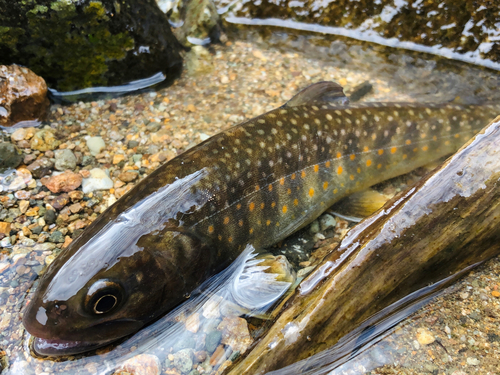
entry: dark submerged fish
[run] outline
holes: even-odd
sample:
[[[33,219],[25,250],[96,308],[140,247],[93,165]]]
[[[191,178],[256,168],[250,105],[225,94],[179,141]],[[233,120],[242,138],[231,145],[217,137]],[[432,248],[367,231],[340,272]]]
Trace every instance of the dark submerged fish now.
[[[325,374],[335,368],[330,351],[309,357],[329,348],[378,312],[402,301],[408,296],[435,283],[442,288],[471,268],[500,253],[500,115],[440,167],[388,203],[383,208],[351,230],[338,247],[306,278],[272,327],[247,357],[230,371],[227,375],[257,375],[280,369],[276,374]],[[305,358],[310,358],[292,367],[283,367]]]
[[[346,106],[347,99],[338,84],[323,81],[304,89],[283,106],[218,134],[163,165],[107,210],[49,266],[24,314],[23,322],[27,330],[35,337],[34,350],[42,355],[62,355],[82,352],[105,344],[132,333],[185,300],[193,289],[210,276],[222,270],[250,243],[256,248],[270,246],[309,223],[333,203],[347,195],[406,172],[456,150],[500,110],[500,105],[469,106],[453,104],[369,103]]]

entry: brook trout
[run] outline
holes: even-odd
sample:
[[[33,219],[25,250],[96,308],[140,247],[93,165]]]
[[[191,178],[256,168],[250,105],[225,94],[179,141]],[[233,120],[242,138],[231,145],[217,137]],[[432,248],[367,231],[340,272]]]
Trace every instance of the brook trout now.
[[[304,89],[283,106],[220,133],[175,158],[159,168],[108,209],[60,254],[40,280],[39,287],[24,313],[23,324],[34,337],[34,350],[41,355],[63,355],[87,351],[133,333],[149,322],[181,303],[198,285],[233,261],[248,244],[261,248],[270,246],[311,222],[333,203],[349,194],[409,171],[456,150],[500,111],[500,105],[415,104],[409,103],[371,103],[348,105],[341,86],[331,82],[321,82]]]
[[[445,287],[465,270],[476,266],[500,253],[500,125],[500,115],[441,166],[389,202],[380,210],[353,228],[343,240],[302,283],[269,331],[244,360],[237,364],[227,375],[256,375],[282,369],[271,374],[326,374],[335,368],[330,353],[309,357],[330,347],[379,311],[401,301],[408,305],[407,295],[444,280],[440,287]],[[304,358],[310,359],[291,367],[283,367]]]

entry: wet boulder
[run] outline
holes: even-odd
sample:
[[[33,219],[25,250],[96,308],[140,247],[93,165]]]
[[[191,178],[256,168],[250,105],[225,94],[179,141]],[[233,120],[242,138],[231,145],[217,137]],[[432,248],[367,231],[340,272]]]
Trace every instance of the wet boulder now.
[[[27,66],[45,79],[49,87],[62,91],[68,91],[97,86],[114,86],[164,73],[166,80],[172,80],[180,73],[182,62],[179,52],[180,46],[171,31],[167,16],[159,9],[154,0],[90,0],[72,1],[44,0],[22,1],[0,0],[0,63],[6,64],[17,63]]]
[[[381,37],[392,42],[396,39],[401,42],[411,42],[421,45],[427,46],[446,54],[453,52],[461,55],[469,61],[477,63],[476,59],[490,60],[500,64],[500,32],[498,26],[500,19],[500,9],[497,2],[489,0],[451,0],[431,1],[357,0],[343,0],[319,2],[314,0],[299,1],[291,0],[273,1],[275,0],[250,1],[241,0],[230,5],[234,10],[232,14],[239,17],[264,19],[269,18],[276,18],[334,27],[356,30],[375,40]],[[215,0],[217,7],[227,6],[230,2],[223,0]]]
[[[0,126],[8,127],[23,121],[30,121],[43,120],[46,116],[48,108],[50,104],[47,95],[47,87],[45,81],[34,73],[28,68],[15,65],[5,66],[0,65]]]

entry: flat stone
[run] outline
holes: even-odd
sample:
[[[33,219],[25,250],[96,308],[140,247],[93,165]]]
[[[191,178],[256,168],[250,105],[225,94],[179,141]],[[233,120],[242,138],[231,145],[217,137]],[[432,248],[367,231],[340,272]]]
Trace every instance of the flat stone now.
[[[41,183],[48,188],[51,192],[55,193],[62,192],[67,192],[72,191],[78,188],[82,183],[82,175],[68,171],[63,172],[63,173],[49,177],[45,177],[41,179]]]

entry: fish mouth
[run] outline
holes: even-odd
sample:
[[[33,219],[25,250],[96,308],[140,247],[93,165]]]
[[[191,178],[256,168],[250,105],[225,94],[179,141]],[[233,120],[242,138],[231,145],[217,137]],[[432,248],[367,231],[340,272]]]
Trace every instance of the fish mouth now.
[[[93,350],[110,343],[115,340],[110,341],[110,340],[95,342],[73,341],[56,339],[45,339],[33,336],[33,339],[31,343],[31,348],[37,356],[65,356],[79,354]]]

